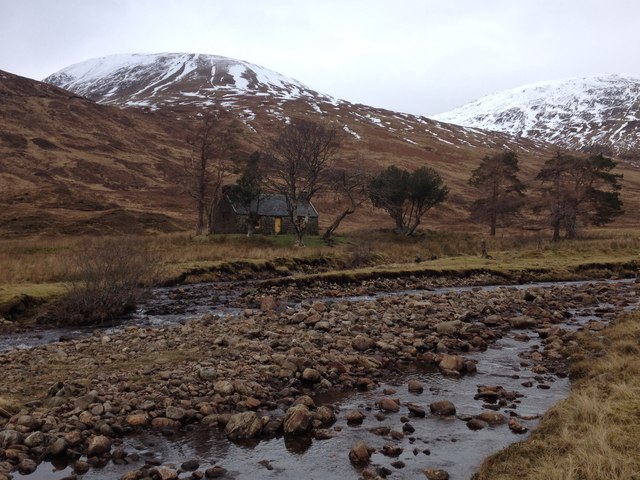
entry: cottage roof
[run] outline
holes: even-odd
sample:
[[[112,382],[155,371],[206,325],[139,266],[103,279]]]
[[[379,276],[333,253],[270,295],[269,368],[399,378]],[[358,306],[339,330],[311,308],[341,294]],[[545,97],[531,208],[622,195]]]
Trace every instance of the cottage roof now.
[[[285,196],[277,194],[261,194],[258,199],[253,201],[251,205],[251,210],[255,211],[257,206],[257,214],[260,216],[275,217],[286,217],[288,214]],[[318,213],[311,202],[300,201],[297,207],[296,217],[301,217],[308,216],[312,218],[318,217]],[[249,210],[248,206],[235,203],[227,196],[229,202],[236,213],[240,215],[249,215]]]

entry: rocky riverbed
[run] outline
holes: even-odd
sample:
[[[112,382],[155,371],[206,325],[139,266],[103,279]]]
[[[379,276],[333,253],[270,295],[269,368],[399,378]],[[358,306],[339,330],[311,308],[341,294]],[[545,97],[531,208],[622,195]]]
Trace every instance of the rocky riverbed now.
[[[137,465],[121,478],[214,478],[227,476],[225,465],[166,465],[156,459],[139,467],[139,454],[125,439],[150,431],[168,435],[205,426],[221,431],[231,441],[242,442],[282,435],[290,442],[300,438],[325,438],[339,435],[343,427],[334,424],[338,408],[334,402],[320,402],[323,392],[374,390],[380,383],[409,369],[428,368],[444,378],[472,377],[482,365],[482,352],[506,335],[525,343],[532,335],[541,338],[543,347],[523,351],[520,363],[534,374],[521,389],[546,390],[554,378],[566,376],[561,351],[575,339],[575,313],[594,314],[582,328],[598,330],[617,313],[637,302],[636,283],[594,283],[521,289],[505,287],[444,292],[436,295],[428,290],[353,302],[336,298],[305,302],[293,309],[271,292],[252,292],[251,306],[236,316],[205,315],[172,327],[129,326],[110,335],[103,332],[84,338],[0,354],[3,376],[0,395],[0,480],[31,474],[44,459],[63,459],[70,467],[69,477],[82,476],[87,470],[109,464]],[[370,406],[354,410],[348,424],[357,425],[359,415],[442,416],[465,426],[471,436],[497,423],[506,423],[505,435],[526,431],[528,418],[517,412],[521,392],[508,390],[498,385],[478,386],[477,396],[487,410],[471,417],[455,410],[456,398],[442,398],[430,403],[395,401],[393,392],[380,392]],[[394,440],[412,434],[401,427],[379,433],[390,441],[387,447],[373,451],[371,444],[355,442],[352,450],[338,453],[351,459],[352,469],[345,477],[385,477],[395,474],[391,468],[376,467],[375,455],[394,456]],[[423,462],[426,478],[445,478],[446,472],[430,468],[427,454],[416,455],[416,462]],[[418,382],[397,387],[405,390],[425,388]]]

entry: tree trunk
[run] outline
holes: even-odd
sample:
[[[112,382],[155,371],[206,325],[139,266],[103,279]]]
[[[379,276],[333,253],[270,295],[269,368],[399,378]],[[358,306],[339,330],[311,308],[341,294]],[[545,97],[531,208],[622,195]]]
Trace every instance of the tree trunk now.
[[[331,238],[333,234],[337,229],[343,219],[347,216],[355,212],[355,208],[350,208],[345,210],[335,219],[331,225],[327,228],[322,237],[323,240],[328,242]]]
[[[198,202],[197,218],[196,231],[196,235],[202,235],[204,231],[205,221],[204,223],[205,210],[204,206],[202,202]]]
[[[496,235],[496,226],[497,222],[496,215],[492,215],[491,217],[490,234],[491,237],[495,237]]]
[[[556,242],[560,240],[560,229],[561,220],[558,219],[553,222],[554,230],[552,241]]]

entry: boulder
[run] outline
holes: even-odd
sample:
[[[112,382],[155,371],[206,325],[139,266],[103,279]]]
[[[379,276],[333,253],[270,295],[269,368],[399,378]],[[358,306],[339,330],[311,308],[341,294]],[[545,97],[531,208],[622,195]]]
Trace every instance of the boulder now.
[[[225,428],[225,433],[230,440],[237,440],[253,438],[261,432],[262,428],[262,422],[256,413],[257,412],[249,411],[235,414],[231,416]]]
[[[414,393],[418,394],[423,392],[424,390],[422,383],[416,380],[410,380],[408,383],[408,390],[410,393]]]
[[[378,401],[378,407],[385,412],[389,412],[393,413],[398,412],[400,408],[399,401],[389,398],[384,398]]]
[[[311,368],[305,368],[302,374],[302,377],[303,381],[311,383],[318,383],[322,378],[322,376],[318,370]]]
[[[306,433],[309,429],[311,425],[311,415],[307,406],[303,404],[299,404],[291,407],[287,410],[284,421],[284,433],[287,435],[297,435]]]
[[[92,437],[88,442],[87,451],[87,457],[97,456],[101,456],[109,453],[112,445],[112,440],[108,437],[101,435]]]
[[[356,466],[362,466],[367,465],[370,461],[371,454],[373,450],[366,443],[362,441],[358,441],[351,449],[349,453],[349,458],[352,464]]]
[[[443,370],[450,370],[458,372],[463,372],[465,365],[465,360],[462,356],[456,355],[443,354],[441,359],[439,363],[439,368]]]
[[[437,401],[430,404],[430,410],[433,415],[444,416],[451,416],[456,414],[456,410],[455,406],[451,401],[447,400],[440,400],[442,401]]]

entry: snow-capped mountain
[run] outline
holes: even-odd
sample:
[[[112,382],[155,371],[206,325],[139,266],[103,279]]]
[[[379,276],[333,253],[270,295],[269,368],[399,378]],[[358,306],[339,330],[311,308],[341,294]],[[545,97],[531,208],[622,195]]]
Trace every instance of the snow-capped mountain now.
[[[437,120],[464,126],[506,132],[526,138],[543,140],[565,148],[587,151],[601,151],[605,153],[637,158],[640,153],[640,77],[615,75],[598,76],[550,81],[527,85],[484,97],[478,100],[448,112],[433,116]]]
[[[233,112],[255,131],[267,131],[287,118],[298,117],[327,120],[340,124],[346,135],[353,141],[360,142],[370,139],[380,141],[381,135],[412,149],[431,152],[433,156],[446,150],[464,150],[475,147],[486,151],[507,148],[530,151],[547,148],[539,142],[526,139],[517,139],[511,135],[455,126],[426,118],[348,102],[318,92],[293,79],[254,64],[221,56],[187,53],[163,53],[159,54],[122,54],[88,60],[68,67],[48,77],[44,81],[101,103],[128,108],[146,108],[152,110],[170,109],[190,113],[208,108],[221,106]]]
[[[120,54],[88,60],[68,67],[48,77],[44,81],[74,92],[100,103],[126,106],[147,107],[154,109],[165,106],[183,106],[187,105],[208,106],[212,105],[214,97],[226,108],[237,106],[238,97],[250,94],[258,98],[285,100],[292,100],[302,97],[314,98],[319,102],[336,103],[335,99],[312,90],[298,81],[252,63],[220,56],[188,53],[163,53],[159,54]]]

